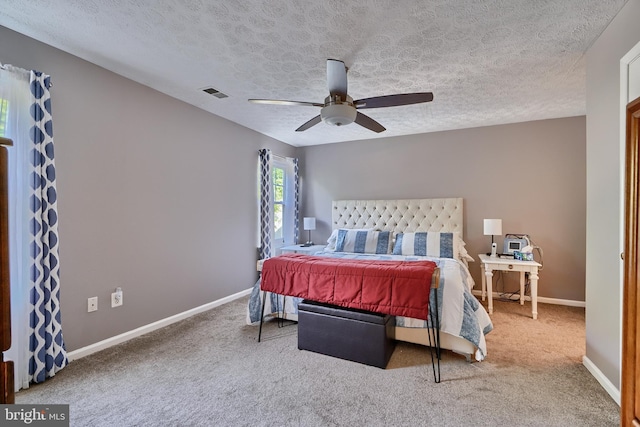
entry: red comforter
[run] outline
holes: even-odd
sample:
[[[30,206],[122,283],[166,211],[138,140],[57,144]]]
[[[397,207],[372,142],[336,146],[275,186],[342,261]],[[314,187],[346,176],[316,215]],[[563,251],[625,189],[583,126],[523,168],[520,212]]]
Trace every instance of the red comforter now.
[[[428,316],[431,281],[436,265],[433,261],[398,261],[352,260],[295,254],[287,254],[265,260],[262,268],[261,289],[279,294],[298,297],[345,307],[426,320]]]

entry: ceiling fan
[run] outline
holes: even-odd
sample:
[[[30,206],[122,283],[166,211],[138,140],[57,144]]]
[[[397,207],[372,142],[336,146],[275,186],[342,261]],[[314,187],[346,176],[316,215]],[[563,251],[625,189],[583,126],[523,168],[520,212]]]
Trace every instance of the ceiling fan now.
[[[359,99],[355,101],[347,94],[347,68],[342,60],[327,59],[327,84],[330,95],[326,97],[324,103],[263,99],[249,99],[249,102],[260,104],[291,105],[321,107],[321,113],[297,128],[297,132],[304,131],[323,121],[329,125],[340,126],[347,125],[353,122],[373,131],[379,133],[386,129],[381,124],[357,110],[373,108],[400,106],[433,101],[433,94],[429,92],[398,94]]]

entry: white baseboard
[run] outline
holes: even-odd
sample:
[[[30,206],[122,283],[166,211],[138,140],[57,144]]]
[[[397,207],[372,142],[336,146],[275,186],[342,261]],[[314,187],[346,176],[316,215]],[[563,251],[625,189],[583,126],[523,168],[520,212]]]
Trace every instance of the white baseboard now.
[[[539,296],[537,299],[539,303],[546,303],[551,304],[569,306],[586,308],[586,301],[581,301],[571,300],[542,297]],[[500,299],[500,293],[496,292],[493,292],[493,298],[497,300]],[[481,296],[481,290],[472,290],[472,293],[477,296]],[[531,301],[531,297],[526,294],[525,299],[527,301]]]
[[[611,382],[597,367],[586,355],[583,358],[583,364],[587,369],[596,379],[607,392],[616,403],[620,406],[621,402],[621,394],[620,390],[615,387]]]
[[[127,341],[137,337],[188,318],[192,316],[219,306],[250,294],[253,288],[245,290],[229,296],[186,311],[135,329],[90,345],[70,352],[67,355],[69,361],[73,361],[113,346]]]

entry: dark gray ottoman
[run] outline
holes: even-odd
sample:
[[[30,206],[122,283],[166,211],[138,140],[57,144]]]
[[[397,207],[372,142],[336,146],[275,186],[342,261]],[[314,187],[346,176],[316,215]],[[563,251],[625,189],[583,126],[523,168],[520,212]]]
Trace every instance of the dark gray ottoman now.
[[[393,316],[360,310],[339,307],[307,300],[303,300],[298,306],[298,348],[378,367],[385,368],[395,347],[394,334],[395,319]]]

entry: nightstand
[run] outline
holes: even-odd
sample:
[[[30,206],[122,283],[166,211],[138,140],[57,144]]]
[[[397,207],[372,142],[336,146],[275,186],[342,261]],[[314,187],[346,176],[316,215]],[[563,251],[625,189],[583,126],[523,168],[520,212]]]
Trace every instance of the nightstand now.
[[[533,319],[537,319],[537,301],[538,269],[542,265],[535,261],[523,261],[510,258],[491,257],[485,254],[479,254],[482,272],[482,300],[485,301],[485,295],[488,295],[488,310],[489,314],[493,314],[493,293],[492,291],[493,271],[516,271],[520,272],[520,304],[524,305],[525,272],[530,274],[531,292],[532,314]]]
[[[324,245],[314,245],[306,247],[301,244],[296,244],[298,245],[293,245],[281,247],[276,250],[277,254],[278,255],[286,253],[296,253],[300,254],[313,255],[318,252],[323,251],[325,247]],[[257,260],[257,271],[261,272],[264,259]]]
[[[313,255],[318,252],[322,251],[325,247],[325,245],[318,245],[306,246],[306,247],[301,244],[295,244],[297,245],[285,246],[278,249],[280,254],[289,253],[293,253],[309,255]]]

